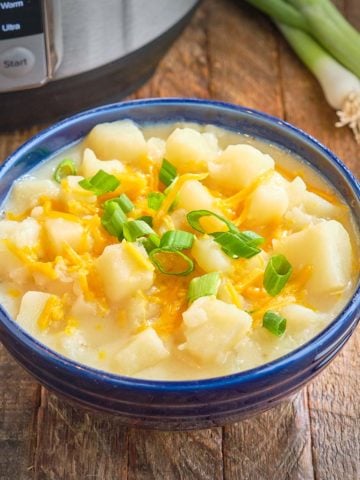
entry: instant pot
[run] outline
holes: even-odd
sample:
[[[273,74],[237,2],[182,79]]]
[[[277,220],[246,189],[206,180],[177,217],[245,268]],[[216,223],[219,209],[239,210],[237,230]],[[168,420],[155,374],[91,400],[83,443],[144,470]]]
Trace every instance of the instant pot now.
[[[196,7],[198,0],[0,0],[0,128],[4,130],[62,117],[69,113],[100,103],[116,101],[134,90],[152,74],[159,60],[183,28]]]

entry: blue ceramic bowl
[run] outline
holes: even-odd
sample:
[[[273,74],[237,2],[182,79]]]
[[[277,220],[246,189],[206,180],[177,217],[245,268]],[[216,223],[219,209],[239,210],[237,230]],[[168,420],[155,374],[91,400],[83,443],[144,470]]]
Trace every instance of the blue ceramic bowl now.
[[[49,389],[92,409],[113,413],[119,416],[125,424],[160,429],[188,429],[209,427],[239,420],[270,408],[303,386],[322,370],[337,354],[349,338],[358,322],[360,298],[360,287],[338,317],[323,331],[310,341],[296,350],[272,362],[251,370],[223,377],[197,381],[150,381],[128,378],[87,367],[68,359],[44,346],[24,331],[0,307],[0,339],[8,350],[25,369]],[[16,151],[0,168],[0,204],[4,201],[13,181],[64,147],[83,138],[95,124],[129,117],[140,124],[161,122],[190,121],[202,124],[212,124],[256,137],[286,149],[302,157],[332,183],[349,203],[355,219],[360,220],[360,186],[346,167],[325,147],[305,133],[278,119],[258,112],[218,102],[182,99],[155,99],[121,103],[90,110],[65,120],[35,136]]]

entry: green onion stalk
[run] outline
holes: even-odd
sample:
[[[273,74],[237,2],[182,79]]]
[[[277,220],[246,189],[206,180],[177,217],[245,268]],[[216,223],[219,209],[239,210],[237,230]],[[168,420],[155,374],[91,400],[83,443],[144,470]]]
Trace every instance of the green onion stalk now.
[[[358,143],[360,143],[360,33],[354,28],[347,21],[329,0],[246,0],[251,4],[271,17],[297,55],[309,69],[319,81],[329,105],[336,109],[339,120],[336,124],[337,128],[347,125],[351,128]]]

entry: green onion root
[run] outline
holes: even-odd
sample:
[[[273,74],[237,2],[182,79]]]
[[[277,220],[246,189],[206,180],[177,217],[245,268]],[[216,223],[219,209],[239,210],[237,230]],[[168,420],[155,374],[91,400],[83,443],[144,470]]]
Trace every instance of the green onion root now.
[[[353,131],[356,141],[360,143],[360,79],[339,63],[309,35],[302,31],[280,23],[277,23],[278,27],[281,31],[297,55],[315,76],[318,80],[323,90],[325,96],[328,102],[338,112],[339,120],[336,124],[337,127],[348,125]]]

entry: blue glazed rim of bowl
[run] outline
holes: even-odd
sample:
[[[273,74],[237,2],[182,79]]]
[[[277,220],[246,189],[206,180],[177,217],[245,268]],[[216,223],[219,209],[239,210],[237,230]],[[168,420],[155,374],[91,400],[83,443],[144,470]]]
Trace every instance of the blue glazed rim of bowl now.
[[[336,318],[323,330],[317,335],[296,349],[279,358],[255,368],[224,376],[199,380],[170,381],[137,379],[108,372],[78,363],[48,348],[21,328],[7,313],[0,304],[0,322],[10,334],[46,361],[50,361],[54,366],[67,371],[71,374],[81,375],[84,380],[103,382],[107,382],[114,387],[138,390],[165,392],[213,391],[219,389],[225,389],[255,382],[287,370],[292,364],[300,362],[310,356],[325,355],[322,349],[324,345],[328,348],[348,334],[355,327],[359,320],[352,321],[360,308],[360,283],[351,299]],[[299,143],[306,144],[315,149],[331,163],[335,165],[356,197],[360,202],[360,184],[348,168],[337,158],[335,154],[310,135],[279,118],[251,109],[220,101],[180,98],[151,99],[137,100],[111,104],[88,110],[67,118],[38,133],[20,146],[17,150],[12,153],[0,167],[0,178],[32,148],[39,142],[76,124],[82,120],[95,118],[100,114],[115,112],[121,114],[122,110],[141,107],[153,106],[164,107],[175,106],[201,107],[226,112],[234,112],[253,120],[279,126],[286,133],[293,135]],[[78,140],[88,131],[83,131]],[[44,158],[40,163],[47,162]],[[8,191],[10,187],[4,189]]]

